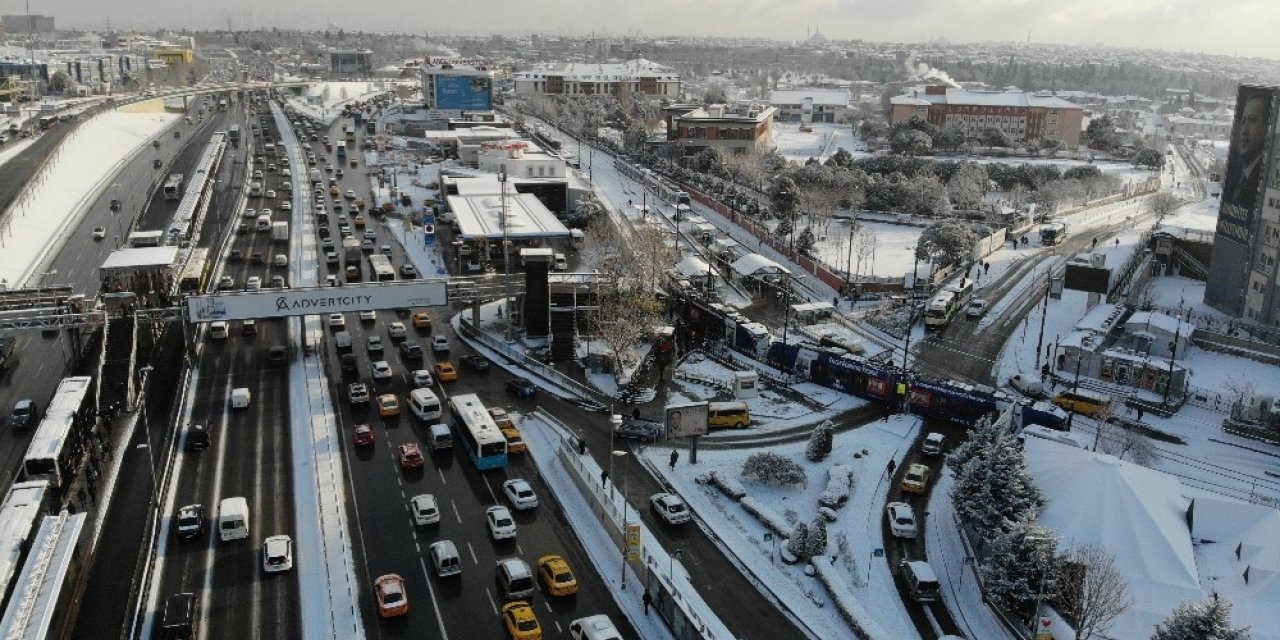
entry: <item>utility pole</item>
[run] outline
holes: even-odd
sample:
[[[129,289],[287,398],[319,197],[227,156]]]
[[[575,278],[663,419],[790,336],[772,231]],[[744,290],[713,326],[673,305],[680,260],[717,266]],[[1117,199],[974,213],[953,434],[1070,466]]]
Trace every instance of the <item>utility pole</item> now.
[[[500,225],[502,229],[504,289],[504,301],[507,306],[506,315],[506,342],[510,343],[513,338],[513,329],[512,316],[514,312],[514,303],[511,298],[510,282],[509,245],[505,188],[507,180],[507,174],[505,164],[501,164],[498,176],[500,185],[501,218]]]
[[[1047,316],[1050,291],[1050,276],[1051,270],[1046,270],[1046,286],[1044,294],[1044,300],[1036,350],[1035,368],[1039,371],[1041,368],[1041,354],[1043,350],[1044,333]]]

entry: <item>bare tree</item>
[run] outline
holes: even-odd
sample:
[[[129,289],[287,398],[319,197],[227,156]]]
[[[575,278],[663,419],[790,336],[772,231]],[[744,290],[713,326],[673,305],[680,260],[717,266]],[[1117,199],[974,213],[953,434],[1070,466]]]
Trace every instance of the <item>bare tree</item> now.
[[[1140,431],[1126,425],[1109,422],[1099,422],[1099,428],[1103,430],[1100,447],[1104,452],[1113,455],[1122,460],[1127,456],[1131,462],[1145,466],[1150,466],[1160,459],[1159,453],[1152,440]]]
[[[659,226],[642,226],[629,236],[622,235],[608,216],[598,216],[588,228],[593,249],[590,257],[598,259],[601,281],[596,308],[589,318],[593,333],[603,342],[616,365],[615,374],[621,382],[626,383],[624,372],[638,357],[637,349],[650,334],[661,317],[663,306],[657,294],[657,288],[678,252]]]
[[[1103,632],[1132,605],[1126,579],[1115,566],[1115,558],[1109,551],[1097,545],[1087,544],[1073,549],[1062,559],[1054,601],[1060,612],[1074,623],[1076,640],[1085,640],[1097,632]]]
[[[1145,206],[1147,212],[1155,216],[1158,221],[1163,221],[1165,217],[1175,212],[1182,204],[1181,199],[1169,192],[1161,191],[1150,196],[1147,200]]]

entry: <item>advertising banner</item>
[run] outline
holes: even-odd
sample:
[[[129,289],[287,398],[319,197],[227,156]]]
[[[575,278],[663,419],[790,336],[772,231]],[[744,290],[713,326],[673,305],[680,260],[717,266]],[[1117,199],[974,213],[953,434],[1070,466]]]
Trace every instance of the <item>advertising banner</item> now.
[[[435,79],[436,105],[438,109],[451,110],[485,111],[492,109],[491,94],[491,78],[483,76],[461,76],[437,75]]]
[[[628,523],[626,530],[626,556],[627,560],[635,560],[640,557],[641,539],[640,524]]]
[[[700,403],[673,404],[665,406],[665,426],[668,437],[679,438],[707,435],[708,427],[708,406],[706,402]]]
[[[1276,92],[1275,88],[1243,85],[1239,89],[1225,176],[1222,181],[1221,207],[1217,229],[1218,236],[1247,247],[1251,245],[1251,239],[1268,161],[1269,141],[1274,132]]]
[[[302,288],[216,294],[187,297],[190,322],[203,322],[269,318],[369,310],[438,306],[448,303],[446,285],[444,279],[393,283],[387,282],[335,287]]]

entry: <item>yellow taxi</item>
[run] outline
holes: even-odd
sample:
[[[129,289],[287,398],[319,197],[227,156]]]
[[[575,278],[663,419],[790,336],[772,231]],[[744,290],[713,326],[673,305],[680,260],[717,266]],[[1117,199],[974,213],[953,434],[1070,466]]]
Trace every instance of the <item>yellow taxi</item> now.
[[[539,575],[550,595],[555,596],[571,595],[577,592],[578,586],[574,575],[565,559],[558,555],[552,554],[540,557],[537,562]]]
[[[502,606],[502,616],[506,627],[513,640],[541,640],[543,636],[541,628],[533,609],[527,601],[516,601]]]
[[[337,187],[335,186],[331,186],[329,190],[329,192],[332,197],[336,197],[339,195],[339,191]]]
[[[386,417],[397,416],[401,413],[398,398],[395,394],[384,394],[377,397],[377,403],[378,409],[380,417]]]
[[[456,369],[452,363],[448,361],[443,361],[435,363],[434,367],[437,379],[442,382],[451,382],[458,380],[458,374]]]
[[[412,323],[414,328],[432,330],[432,319],[428,311],[419,311],[412,314]]]
[[[490,407],[487,410],[496,425],[501,429],[512,427],[514,427],[514,424],[509,415],[503,408],[497,407]]]
[[[920,464],[910,464],[905,473],[900,486],[901,491],[905,493],[924,494],[930,475],[930,470],[926,465]]]
[[[500,429],[507,443],[507,449],[508,453],[522,453],[527,452],[527,447],[518,428],[509,423],[509,426]]]

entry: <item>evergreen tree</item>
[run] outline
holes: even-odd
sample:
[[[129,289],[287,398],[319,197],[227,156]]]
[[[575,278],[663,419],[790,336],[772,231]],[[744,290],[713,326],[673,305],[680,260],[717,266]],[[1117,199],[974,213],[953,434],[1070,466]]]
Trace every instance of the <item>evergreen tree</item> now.
[[[832,449],[833,442],[832,427],[832,423],[828,420],[816,426],[812,431],[806,451],[806,455],[807,459],[813,462],[817,462],[823,459],[829,455]]]
[[[1049,530],[1037,524],[1031,516],[1017,521],[1006,523],[1007,532],[994,537],[989,547],[990,553],[980,568],[989,598],[999,607],[1015,613],[1023,619],[1034,613],[1033,608],[1037,598],[1046,599],[1054,590],[1052,567],[1056,543]]]
[[[1165,621],[1157,625],[1151,640],[1250,640],[1252,636],[1248,627],[1232,628],[1229,621],[1231,605],[1215,595],[1209,600],[1199,603],[1188,600],[1180,603]]]
[[[788,538],[786,546],[787,551],[794,557],[802,560],[807,558],[809,531],[807,526],[802,521],[795,525],[792,535]]]
[[[826,526],[826,522],[821,516],[817,516],[808,528],[808,533],[804,545],[806,558],[811,558],[821,556],[825,554],[828,540]]]

